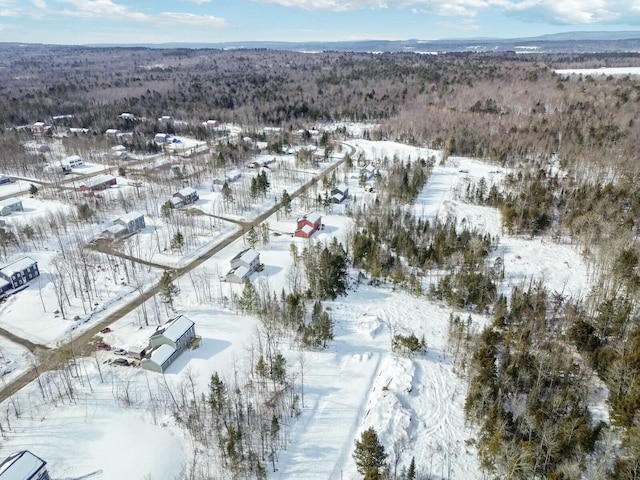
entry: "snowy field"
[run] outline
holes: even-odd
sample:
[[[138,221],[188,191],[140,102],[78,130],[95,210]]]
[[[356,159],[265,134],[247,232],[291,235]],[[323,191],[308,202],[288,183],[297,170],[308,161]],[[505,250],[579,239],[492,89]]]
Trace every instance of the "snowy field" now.
[[[615,76],[620,75],[640,75],[640,67],[603,67],[599,68],[568,69],[558,69],[553,71],[560,75],[611,75]]]
[[[300,368],[304,361],[304,403],[300,417],[293,425],[290,440],[269,479],[348,480],[359,478],[351,455],[354,443],[363,429],[374,426],[391,459],[395,448],[402,452],[398,467],[408,466],[413,455],[421,473],[440,479],[482,479],[475,449],[469,441],[477,432],[465,423],[463,408],[466,392],[466,382],[455,372],[447,341],[451,308],[389,288],[354,284],[348,295],[325,303],[335,323],[335,337],[326,350],[301,353],[286,341],[280,343],[290,373],[294,374],[300,390]],[[0,457],[26,447],[47,461],[53,478],[73,478],[99,471],[101,480],[174,479],[191,460],[194,447],[168,412],[168,407],[156,405],[150,400],[159,394],[165,381],[174,386],[191,377],[198,392],[206,392],[211,374],[218,371],[224,379],[231,379],[237,370],[247,369],[249,352],[256,341],[259,320],[236,312],[228,300],[242,291],[242,286],[219,281],[219,273],[229,270],[229,260],[247,245],[241,238],[175,283],[180,289],[174,308],[195,322],[197,334],[203,336],[199,349],[183,352],[163,376],[138,369],[104,365],[101,379],[94,360],[79,362],[86,381],[73,402],[43,405],[36,381],[24,389],[14,399],[24,410],[20,418],[11,417],[11,431],[6,431]],[[393,143],[358,140],[353,142],[368,160],[435,158],[437,162],[430,180],[413,207],[415,214],[429,218],[455,216],[458,222],[501,237],[495,256],[504,257],[506,278],[501,290],[539,278],[551,289],[574,295],[585,295],[589,286],[585,264],[572,246],[535,238],[510,237],[502,232],[499,211],[461,202],[458,190],[472,177],[499,182],[502,174],[495,167],[473,159],[450,158],[444,166],[439,165],[440,152]],[[256,246],[266,269],[251,276],[257,290],[288,291],[296,276],[290,251],[291,242],[301,251],[308,241],[289,236],[296,216],[306,211],[306,200],[298,200],[291,215],[268,219],[271,232],[269,243]],[[164,322],[172,315],[162,303],[153,300],[116,322],[104,340],[115,347],[131,348],[144,343],[159,321]],[[325,229],[314,236],[314,241],[346,240],[350,223],[340,205],[322,212]],[[391,335],[412,333],[427,340],[427,354],[410,357],[391,353]],[[342,172],[360,201],[367,201],[350,172]],[[489,320],[472,314],[473,326],[478,331]],[[99,363],[112,357],[112,353],[98,352]],[[29,301],[37,307],[38,297],[35,288]],[[0,306],[2,321],[11,312]],[[10,357],[20,358],[21,352],[13,350]],[[46,257],[37,257],[46,265]]]

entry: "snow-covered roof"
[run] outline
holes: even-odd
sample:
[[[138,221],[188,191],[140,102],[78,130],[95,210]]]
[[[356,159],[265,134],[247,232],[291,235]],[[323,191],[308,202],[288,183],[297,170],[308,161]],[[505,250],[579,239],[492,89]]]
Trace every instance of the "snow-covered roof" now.
[[[127,148],[123,145],[115,145],[117,146],[113,146],[111,149],[112,152],[125,151],[126,151]]]
[[[304,233],[308,235],[312,233],[314,230],[315,229],[311,226],[307,224],[306,224],[299,230],[302,231]]]
[[[234,275],[241,279],[243,279],[249,274],[249,270],[247,267],[243,266],[239,266],[227,272],[227,277],[230,276]]]
[[[89,188],[106,183],[113,181],[116,178],[112,175],[100,175],[95,177],[87,179],[82,185],[84,185]]]
[[[67,162],[78,161],[78,160],[83,161],[82,159],[83,158],[78,155],[72,155],[63,159],[63,162]]]
[[[162,335],[172,341],[176,341],[194,325],[194,322],[182,315],[180,315],[174,319],[169,327],[165,329]]]
[[[22,200],[18,198],[7,198],[9,199],[1,200],[0,202],[0,206],[10,206],[20,204],[22,203]]]
[[[246,263],[249,264],[253,261],[259,257],[259,253],[253,249],[249,248],[242,251],[237,254],[232,260],[241,260]]]
[[[23,258],[12,263],[6,265],[0,268],[0,269],[5,275],[10,276],[15,273],[24,271],[27,268],[38,263],[29,257],[23,257]]]
[[[301,219],[305,219],[313,224],[321,220],[321,215],[317,212],[312,212],[306,215]]]
[[[198,192],[193,188],[191,187],[186,187],[176,193],[185,197],[186,197]]]
[[[119,224],[115,224],[117,225],[113,225],[105,230],[105,231],[114,235],[117,235],[123,232],[128,230],[126,226]]]
[[[166,344],[162,344],[157,348],[152,351],[150,356],[150,360],[161,366],[174,354],[176,350],[171,346]]]
[[[0,480],[21,480],[30,479],[41,467],[45,465],[44,461],[29,451],[25,450],[9,455],[0,465]]]
[[[343,183],[344,184],[337,185],[335,188],[335,189],[344,194],[347,190],[348,192],[348,185]]]
[[[121,216],[116,219],[116,221],[121,221],[125,223],[129,223],[130,221],[134,221],[144,216],[143,214],[137,211],[133,211]]]
[[[1,290],[5,291],[7,286],[11,287],[11,283],[4,279],[5,278],[0,278],[0,290]]]
[[[172,197],[169,199],[169,203],[170,202],[175,206],[181,205],[183,203],[183,199],[178,197]]]

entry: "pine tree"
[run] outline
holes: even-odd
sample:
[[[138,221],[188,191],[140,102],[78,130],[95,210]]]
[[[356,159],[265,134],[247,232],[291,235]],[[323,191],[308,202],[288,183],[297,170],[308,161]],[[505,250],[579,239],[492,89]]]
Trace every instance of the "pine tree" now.
[[[375,479],[380,478],[380,471],[386,464],[387,455],[384,450],[384,446],[379,441],[376,431],[371,427],[361,433],[361,439],[355,441],[355,449],[353,455],[358,472],[369,479]]]
[[[182,248],[184,244],[184,239],[183,235],[179,232],[176,232],[170,243],[171,250],[172,249],[178,249],[178,250],[182,249]]]
[[[284,190],[282,196],[281,204],[287,214],[291,213],[291,198],[287,191],[288,190]]]
[[[249,244],[250,248],[255,249],[256,246],[258,241],[258,235],[254,228],[252,226],[251,228],[247,233],[246,239],[248,244]]]
[[[171,276],[168,271],[164,271],[159,284],[159,293],[163,303],[167,304],[169,308],[173,310],[173,302],[174,298],[179,292],[179,288],[173,284]]]
[[[30,184],[29,190],[30,194],[30,195],[34,196],[37,195],[37,194],[39,190],[34,184]]]
[[[406,478],[408,480],[416,480],[416,474],[415,457],[412,457],[412,458],[411,462],[407,471]]]
[[[230,187],[226,181],[225,181],[222,187],[221,192],[225,200],[226,201],[230,201],[232,197],[232,191]]]
[[[258,303],[258,299],[256,290],[252,283],[246,278],[242,295],[238,300],[238,304],[242,312],[253,313],[257,311]]]

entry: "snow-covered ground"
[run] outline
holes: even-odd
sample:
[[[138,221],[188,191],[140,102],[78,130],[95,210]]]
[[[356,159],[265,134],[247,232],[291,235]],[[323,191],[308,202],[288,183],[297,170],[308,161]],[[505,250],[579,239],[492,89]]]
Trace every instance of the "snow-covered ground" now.
[[[280,344],[300,392],[301,366],[304,362],[304,407],[292,429],[290,440],[270,478],[289,479],[359,479],[352,456],[354,440],[370,425],[375,428],[391,459],[395,448],[402,452],[398,467],[407,466],[414,455],[419,471],[434,478],[467,479],[482,478],[472,441],[476,433],[464,420],[465,381],[455,372],[447,344],[450,308],[386,287],[362,285],[352,287],[348,295],[325,303],[336,325],[335,337],[326,350],[301,353],[285,341]],[[164,406],[152,408],[149,398],[166,382],[176,384],[190,375],[198,391],[206,392],[211,374],[217,370],[226,380],[247,366],[247,354],[257,338],[258,319],[232,311],[229,300],[244,287],[223,282],[218,277],[229,269],[229,260],[247,245],[241,238],[175,283],[181,290],[175,301],[176,310],[193,320],[202,339],[199,349],[184,352],[162,376],[139,369],[105,366],[101,383],[94,360],[83,361],[81,370],[90,382],[78,389],[76,401],[43,405],[36,381],[14,397],[24,412],[19,418],[11,417],[11,429],[5,433],[0,457],[26,447],[47,461],[53,478],[72,478],[100,470],[103,479],[175,478],[191,460],[194,448]],[[572,246],[539,239],[516,238],[503,234],[498,210],[467,204],[460,200],[459,189],[470,177],[499,181],[502,174],[495,167],[473,159],[453,158],[439,166],[440,152],[393,143],[358,140],[354,142],[368,160],[436,158],[433,174],[413,207],[415,214],[429,218],[455,216],[459,222],[501,237],[495,256],[503,256],[506,276],[502,291],[533,278],[543,279],[548,288],[574,295],[585,294],[589,286],[585,264]],[[295,200],[292,214],[268,219],[271,232],[268,245],[257,244],[264,270],[251,276],[258,289],[280,292],[296,281],[290,246],[293,242],[301,251],[309,241],[290,237],[296,216],[307,211],[308,200]],[[172,313],[162,304],[153,299],[115,323],[103,339],[114,346],[129,348],[145,343],[158,321],[166,321]],[[346,242],[350,220],[343,214],[344,206],[333,206],[330,212],[321,211],[325,228],[314,236],[314,242],[335,238]],[[410,357],[391,352],[391,338],[394,333],[425,335],[427,354]],[[342,172],[361,201],[367,201],[350,172]],[[35,335],[24,321],[26,311],[14,306],[13,315],[22,319],[24,334]],[[473,327],[479,330],[488,320],[473,314]],[[33,289],[28,301],[38,306],[37,290]],[[111,357],[111,353],[98,352],[99,362]],[[0,307],[3,322],[9,312],[6,307]],[[44,322],[35,327],[47,331]],[[46,257],[38,257],[46,266]]]
[[[600,68],[589,68],[567,69],[559,69],[553,71],[560,75],[640,75],[640,67],[602,67]]]

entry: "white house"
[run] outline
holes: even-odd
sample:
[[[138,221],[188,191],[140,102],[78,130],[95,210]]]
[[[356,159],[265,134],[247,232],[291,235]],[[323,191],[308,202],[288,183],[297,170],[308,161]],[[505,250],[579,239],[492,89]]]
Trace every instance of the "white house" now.
[[[17,198],[10,198],[0,201],[0,215],[3,216],[10,215],[11,213],[24,210],[23,205],[21,200]]]
[[[183,315],[179,315],[165,324],[159,327],[150,338],[150,346],[152,349],[148,356],[141,361],[141,367],[145,369],[158,372],[163,373],[174,360],[187,348],[188,348],[196,337],[195,332],[195,323]]]
[[[83,159],[78,155],[71,155],[62,160],[61,163],[63,165],[67,165],[71,168],[73,168],[81,166],[84,164]]]
[[[252,249],[247,249],[238,253],[230,262],[231,269],[226,276],[226,281],[233,283],[243,283],[260,267],[260,260],[259,253]]]

